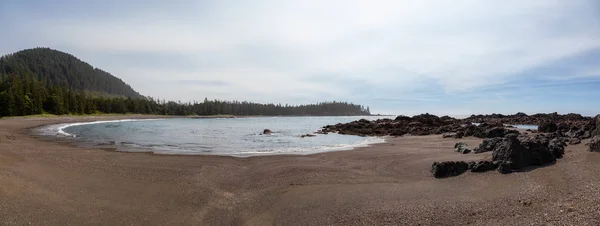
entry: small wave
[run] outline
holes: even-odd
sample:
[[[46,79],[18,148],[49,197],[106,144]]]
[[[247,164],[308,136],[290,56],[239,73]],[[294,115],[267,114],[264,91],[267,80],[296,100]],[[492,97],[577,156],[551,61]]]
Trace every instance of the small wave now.
[[[70,137],[76,137],[75,135],[65,132],[64,129],[75,126],[88,125],[92,124],[111,123],[119,122],[138,121],[144,121],[157,120],[161,120],[159,119],[124,119],[120,120],[112,120],[102,121],[82,122],[63,124],[59,124],[62,125],[57,128],[57,133],[60,135]]]
[[[268,155],[283,154],[302,154],[300,155],[308,154],[312,154],[325,152],[347,150],[351,150],[355,148],[362,147],[367,147],[370,145],[385,142],[385,138],[375,137],[370,137],[355,143],[349,144],[340,144],[324,146],[320,146],[299,148],[288,148],[269,150],[258,150],[244,151],[235,153],[231,153],[230,155],[237,156]],[[228,153],[223,153],[224,155],[228,155]]]

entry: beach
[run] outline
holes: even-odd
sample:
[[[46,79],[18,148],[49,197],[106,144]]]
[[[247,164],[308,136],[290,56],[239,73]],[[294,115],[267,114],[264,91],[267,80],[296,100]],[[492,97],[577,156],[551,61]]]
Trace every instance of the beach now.
[[[56,123],[135,118],[154,118],[158,116],[117,116],[100,117],[18,118],[0,120],[0,224],[7,225],[295,225],[538,225],[596,225],[600,224],[600,154],[588,152],[585,143],[567,146],[565,156],[552,165],[504,175],[497,172],[475,173],[467,172],[459,176],[435,180],[430,171],[432,162],[454,160],[473,161],[490,158],[491,153],[473,154],[461,154],[453,151],[455,139],[443,139],[441,135],[391,137],[384,143],[356,149],[307,155],[280,155],[240,158],[224,156],[180,156],[120,152],[78,147],[62,142],[44,140],[30,135],[30,128]],[[482,141],[478,138],[468,137],[459,140],[475,147]]]

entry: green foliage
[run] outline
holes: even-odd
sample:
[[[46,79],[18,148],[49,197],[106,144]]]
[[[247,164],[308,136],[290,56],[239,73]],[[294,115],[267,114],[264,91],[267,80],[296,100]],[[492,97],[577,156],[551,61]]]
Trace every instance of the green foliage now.
[[[120,79],[106,72],[92,66],[67,53],[47,48],[35,48],[33,49],[28,49],[4,56],[0,58],[0,74],[10,75],[17,74],[25,78],[36,80],[48,87],[55,86],[64,86],[74,91],[86,91],[136,98],[144,98]]]
[[[125,114],[129,113],[144,114],[173,115],[317,115],[322,116],[345,115],[370,115],[369,109],[362,106],[344,102],[326,102],[317,104],[296,106],[253,103],[249,102],[210,100],[206,97],[202,103],[185,103],[169,101],[162,101],[147,97],[143,97],[120,79],[90,65],[69,54],[47,48],[33,48],[0,57],[0,116],[14,116],[35,115],[49,113],[57,115],[70,114],[87,114],[108,113]]]
[[[44,86],[42,82],[30,77],[13,75],[0,77],[5,78],[0,81],[0,116],[18,116],[42,114],[47,112],[55,115],[108,113],[125,114],[129,113],[142,114],[169,115],[290,115],[332,116],[337,115],[370,115],[368,109],[362,106],[344,102],[327,102],[316,104],[295,106],[253,103],[249,102],[209,100],[206,97],[203,103],[186,103],[156,100],[152,98],[130,98],[99,96],[83,91],[75,91],[65,86]]]

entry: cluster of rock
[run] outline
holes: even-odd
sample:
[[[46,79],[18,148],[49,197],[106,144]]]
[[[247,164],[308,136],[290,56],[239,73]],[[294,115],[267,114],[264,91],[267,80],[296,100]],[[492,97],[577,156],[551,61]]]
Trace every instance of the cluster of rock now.
[[[473,161],[468,162],[462,161],[454,161],[434,162],[432,166],[432,173],[435,178],[442,178],[460,175],[461,174],[467,171],[476,172],[485,172],[489,171],[496,170],[504,174],[512,173],[513,171],[509,163],[505,161],[484,161],[486,160],[477,162]]]
[[[464,136],[473,136],[482,138],[491,137],[500,137],[510,133],[517,133],[516,131],[507,129],[502,124],[492,124],[482,123],[477,126],[470,123],[465,123],[464,121],[446,116],[440,117],[429,114],[422,114],[411,117],[405,116],[398,116],[395,120],[387,119],[382,119],[371,121],[364,119],[347,123],[342,123],[334,125],[328,125],[322,128],[318,133],[325,133],[336,132],[340,134],[367,136],[393,136],[414,135],[418,136],[422,135],[443,134],[447,137],[461,138]]]
[[[492,161],[469,162],[459,161],[434,162],[432,166],[432,173],[434,177],[439,178],[458,175],[468,170],[472,172],[483,172],[493,170],[497,170],[504,174],[518,171],[531,166],[540,166],[553,163],[558,159],[563,157],[566,144],[562,139],[554,134],[539,134],[532,136],[513,134],[509,134],[504,137],[487,138],[476,148],[472,152],[475,153],[492,152]],[[463,153],[467,153],[471,152],[465,144],[460,142],[455,145],[455,151]]]
[[[514,115],[503,115],[499,114],[485,115],[474,115],[465,119],[457,119],[446,116],[440,117],[429,114],[422,114],[411,117],[405,116],[399,116],[394,119],[382,119],[371,121],[364,119],[347,123],[326,126],[317,133],[323,133],[336,132],[342,134],[365,136],[385,136],[422,135],[443,134],[443,137],[461,139],[459,138],[471,136],[482,138],[502,137],[511,133],[516,133],[515,130],[507,129],[506,124],[521,124],[538,125],[539,132],[550,133],[556,132],[561,136],[573,139],[573,143],[577,143],[577,140],[587,139],[600,134],[600,115],[595,118],[585,117],[578,114],[572,114],[560,115],[555,113],[549,114],[537,114],[529,116],[523,113],[518,113]],[[477,126],[472,123],[480,123]]]
[[[437,178],[459,175],[469,170],[473,172],[481,172],[496,170],[504,174],[522,170],[528,167],[550,164],[563,157],[566,144],[579,144],[584,139],[592,138],[589,144],[589,151],[600,152],[600,114],[594,118],[573,114],[560,115],[556,113],[528,115],[523,113],[512,115],[493,114],[489,115],[474,115],[465,119],[457,119],[446,116],[440,117],[429,114],[422,114],[411,117],[405,116],[399,116],[394,119],[382,119],[371,121],[363,119],[348,123],[324,126],[318,133],[326,134],[332,132],[343,134],[366,136],[390,136],[443,134],[443,138],[461,138],[471,136],[484,139],[479,146],[471,149],[465,143],[459,142],[454,147],[455,151],[463,154],[492,152],[492,159],[478,162],[453,161],[435,162],[432,166],[432,174]],[[508,128],[506,125],[538,125],[538,130],[527,130],[532,133],[521,134],[516,130]]]
[[[528,115],[524,113],[519,113],[512,115],[493,114],[489,115],[473,115],[463,120],[470,122],[478,123],[482,122],[503,124],[522,125],[540,125],[543,123],[548,122],[563,123],[573,125],[581,125],[593,121],[593,118],[583,116],[579,114],[567,114],[561,115],[555,112],[556,113],[544,114],[540,114]]]

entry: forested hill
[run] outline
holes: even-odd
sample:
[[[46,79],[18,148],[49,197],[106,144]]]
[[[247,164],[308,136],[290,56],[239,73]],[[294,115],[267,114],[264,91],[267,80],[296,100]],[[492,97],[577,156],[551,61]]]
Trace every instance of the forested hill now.
[[[106,72],[94,67],[70,54],[48,48],[33,48],[6,55],[0,58],[0,76],[5,76],[15,75],[22,76],[26,79],[32,79],[40,81],[46,87],[58,86],[67,87],[75,91],[86,91],[135,98],[143,97],[120,79]]]
[[[18,116],[48,113],[60,115],[65,114],[126,113],[172,115],[261,115],[280,116],[284,115],[295,116],[347,116],[370,115],[369,107],[343,102],[326,102],[315,104],[293,106],[276,104],[263,104],[250,102],[209,100],[205,98],[204,102],[185,103],[170,101],[162,101],[149,98],[134,98],[112,97],[94,95],[81,91],[74,91],[64,86],[45,86],[39,81],[31,78],[13,74],[9,76],[0,76],[0,117],[7,116]]]
[[[185,103],[160,100],[142,96],[121,80],[104,71],[97,69],[69,54],[47,48],[33,48],[0,57],[0,117],[7,116],[18,116],[48,113],[60,115],[65,114],[126,113],[172,115],[270,115],[317,116],[341,116],[370,115],[369,107],[345,102],[327,102],[298,106],[253,103],[244,101],[231,101],[209,100],[205,98],[204,102]],[[98,93],[110,94],[112,95],[97,95]]]

